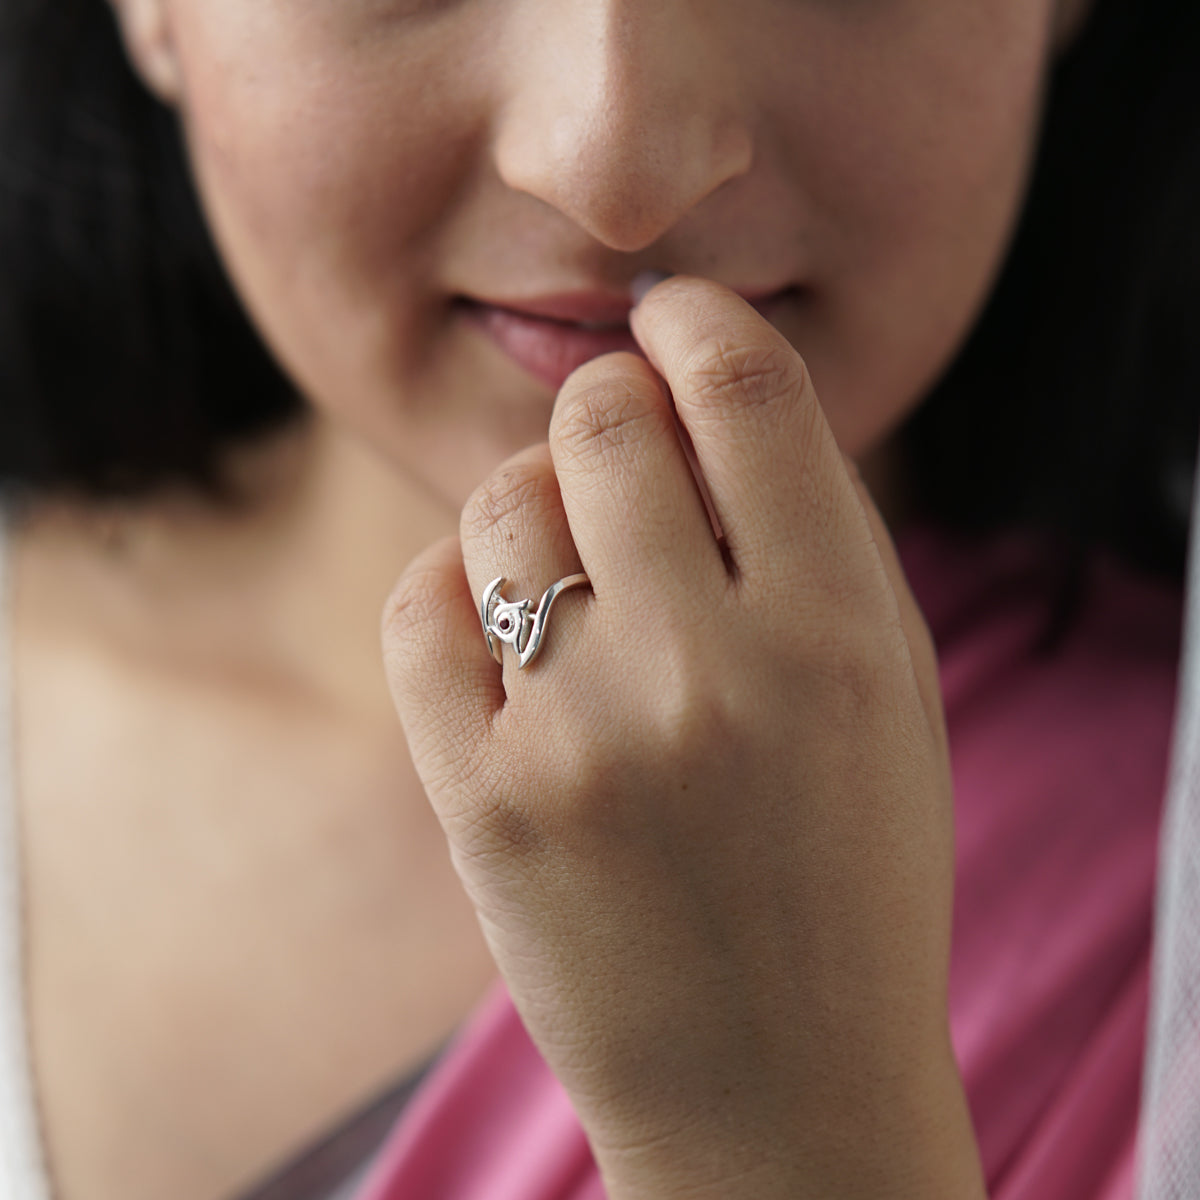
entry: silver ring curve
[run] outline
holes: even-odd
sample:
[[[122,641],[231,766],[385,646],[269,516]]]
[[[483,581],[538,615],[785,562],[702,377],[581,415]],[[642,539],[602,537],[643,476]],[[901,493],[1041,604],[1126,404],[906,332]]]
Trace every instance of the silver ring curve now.
[[[498,663],[502,663],[502,644],[507,643],[518,653],[518,668],[525,668],[537,655],[540,649],[551,607],[561,592],[591,583],[586,573],[579,573],[562,578],[548,587],[534,609],[528,599],[510,602],[501,593],[508,583],[504,576],[496,577],[483,591],[480,608],[481,621],[489,652]]]

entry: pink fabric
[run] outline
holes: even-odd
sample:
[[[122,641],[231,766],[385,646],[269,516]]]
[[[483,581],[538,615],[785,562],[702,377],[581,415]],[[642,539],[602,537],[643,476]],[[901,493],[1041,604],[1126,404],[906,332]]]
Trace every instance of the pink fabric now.
[[[1173,712],[1182,610],[1178,589],[1137,579],[1106,560],[1097,564],[1096,585],[1080,622],[1057,657],[1044,662],[1030,653],[1046,617],[1048,573],[1030,543],[1011,537],[984,548],[918,529],[899,543],[905,569],[938,643],[956,786],[957,884],[950,993],[952,1028],[993,1200],[1127,1200],[1132,1195],[1135,1136],[1146,1017],[1157,833]],[[366,1184],[360,1200],[602,1200],[603,1190],[569,1102],[525,1034],[502,986],[498,986],[412,1102]]]

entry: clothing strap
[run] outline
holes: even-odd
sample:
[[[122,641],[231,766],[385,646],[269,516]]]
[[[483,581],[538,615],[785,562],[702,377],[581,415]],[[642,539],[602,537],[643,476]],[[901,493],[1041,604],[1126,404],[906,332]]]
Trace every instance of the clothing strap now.
[[[432,1060],[385,1091],[330,1132],[240,1196],[237,1200],[351,1200],[356,1195],[376,1156],[415,1091],[436,1060]]]

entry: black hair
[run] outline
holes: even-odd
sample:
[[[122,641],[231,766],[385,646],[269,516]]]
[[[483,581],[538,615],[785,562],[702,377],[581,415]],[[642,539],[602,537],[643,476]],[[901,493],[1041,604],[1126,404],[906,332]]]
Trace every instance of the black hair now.
[[[975,532],[1029,525],[1062,539],[1074,564],[1106,545],[1137,565],[1181,579],[1200,416],[1200,340],[1190,329],[1200,309],[1200,7],[1192,0],[1097,0],[1084,32],[1052,73],[1038,158],[1022,220],[989,304],[964,347],[902,434],[920,508],[947,525]],[[177,482],[220,496],[222,463],[233,445],[303,418],[305,406],[257,337],[224,273],[197,203],[175,115],[149,95],[129,67],[109,5],[100,0],[5,0],[0,19],[0,483],[35,493],[70,492],[92,498],[143,496]]]
[[[1099,0],[1081,37],[1057,66],[1050,80],[1039,151],[1020,224],[985,310],[960,353],[904,430],[908,462],[922,507],[945,523],[975,533],[1011,525],[1039,528],[1063,554],[1064,575],[1079,583],[1079,568],[1092,549],[1103,545],[1146,571],[1182,580],[1200,420],[1200,21],[1196,0]]]
[[[214,501],[233,500],[221,469],[229,447],[301,417],[304,407],[243,313],[209,236],[190,177],[176,116],[148,93],[128,64],[110,5],[101,0],[2,0],[0,21],[0,484],[35,493],[67,492],[90,498],[141,498],[169,484],[193,485]]]

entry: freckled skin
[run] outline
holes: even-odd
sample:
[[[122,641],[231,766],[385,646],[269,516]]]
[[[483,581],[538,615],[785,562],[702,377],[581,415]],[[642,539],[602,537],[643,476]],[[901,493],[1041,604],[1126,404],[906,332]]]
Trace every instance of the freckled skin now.
[[[773,317],[807,361],[840,445],[855,457],[879,443],[909,411],[957,347],[987,291],[1011,231],[1028,166],[1056,14],[1052,0],[998,0],[827,4],[610,3],[564,6],[541,0],[444,6],[389,2],[148,0],[161,5],[194,165],[209,214],[237,284],[277,353],[320,409],[371,439],[397,465],[458,504],[501,458],[544,437],[553,396],[459,321],[448,300],[460,292],[504,297],[627,283],[644,267],[700,274],[740,287],[802,285],[805,296]]]

